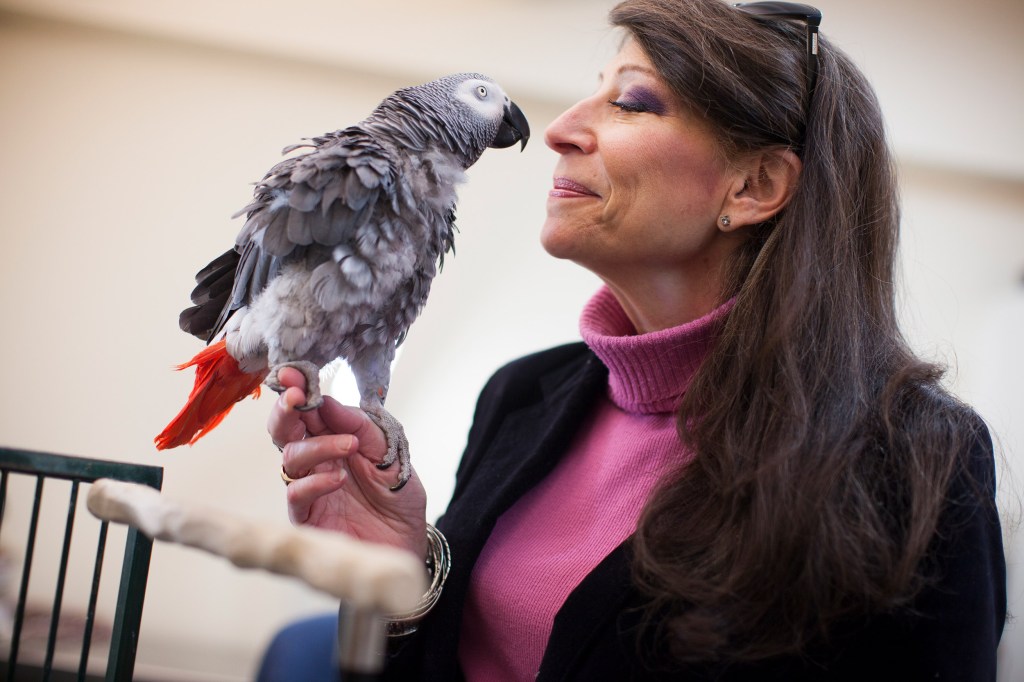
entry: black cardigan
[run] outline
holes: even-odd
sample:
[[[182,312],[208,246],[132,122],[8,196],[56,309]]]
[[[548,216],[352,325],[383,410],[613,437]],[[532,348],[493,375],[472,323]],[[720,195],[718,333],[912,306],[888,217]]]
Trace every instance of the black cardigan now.
[[[942,579],[917,597],[913,609],[851,625],[825,650],[801,657],[784,657],[755,664],[689,667],[662,674],[646,671],[637,653],[640,596],[631,584],[629,539],[612,552],[572,592],[556,616],[537,680],[621,681],[628,680],[720,680],[724,682],[824,680],[970,680],[995,680],[995,655],[1005,616],[1005,567],[999,523],[994,503],[986,504],[964,494],[971,503],[955,508],[955,520],[948,514],[935,551]],[[442,598],[415,634],[391,645],[386,680],[461,681],[457,653],[462,615],[473,567],[499,517],[554,468],[582,421],[605,390],[608,371],[583,343],[574,343],[522,358],[499,370],[482,391],[450,505],[438,524],[450,543],[453,564]],[[993,455],[987,433],[971,455],[973,477],[983,483],[989,501],[994,494]]]

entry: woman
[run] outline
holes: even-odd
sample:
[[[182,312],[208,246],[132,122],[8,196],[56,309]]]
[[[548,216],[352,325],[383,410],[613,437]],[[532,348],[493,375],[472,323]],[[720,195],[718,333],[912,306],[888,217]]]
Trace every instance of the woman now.
[[[452,568],[439,599],[413,633],[395,638],[388,674],[394,679],[659,679],[730,680],[995,679],[995,654],[1005,613],[1005,570],[995,504],[992,445],[981,419],[941,389],[938,369],[913,357],[896,326],[893,282],[899,217],[895,181],[878,106],[865,79],[839,50],[807,29],[814,9],[768,2],[736,7],[713,0],[625,0],[610,15],[626,38],[592,94],[551,123],[545,142],[559,154],[541,240],[547,251],[594,271],[606,284],[582,313],[583,342],[524,358],[500,370],[484,388],[448,510],[437,525],[450,543]],[[395,473],[374,467],[383,455],[383,436],[361,412],[329,402],[317,412],[300,414],[302,380],[292,376],[268,423],[292,482],[287,493],[292,522],[330,528],[428,555],[424,491],[416,477],[398,494],[388,490]]]

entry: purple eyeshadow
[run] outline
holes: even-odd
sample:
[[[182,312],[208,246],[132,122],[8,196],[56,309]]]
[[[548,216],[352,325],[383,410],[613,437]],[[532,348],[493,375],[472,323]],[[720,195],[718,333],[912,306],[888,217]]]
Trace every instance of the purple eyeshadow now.
[[[654,92],[643,86],[632,86],[622,98],[625,102],[637,105],[647,111],[657,114],[664,114],[666,108],[663,102]]]

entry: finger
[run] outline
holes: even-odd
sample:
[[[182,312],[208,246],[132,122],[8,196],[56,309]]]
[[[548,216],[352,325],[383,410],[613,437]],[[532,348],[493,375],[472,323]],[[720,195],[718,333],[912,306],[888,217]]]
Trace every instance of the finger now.
[[[327,431],[318,410],[306,411],[298,411],[298,407],[306,404],[306,378],[301,372],[291,367],[284,367],[278,373],[278,380],[285,388],[279,398],[269,422],[268,427],[274,441],[278,444],[301,438],[307,432],[317,436]],[[305,425],[304,430],[298,427],[299,422]]]
[[[301,439],[306,434],[307,424],[302,420],[301,414],[294,408],[304,402],[304,393],[298,389],[293,387],[287,389],[276,401],[268,417],[268,423],[267,427],[273,441],[280,446],[288,442]]]
[[[344,483],[347,476],[345,469],[335,469],[328,471],[310,474],[294,481],[287,486],[286,493],[290,521],[295,525],[303,524],[308,521],[313,504],[319,499],[340,489]]]
[[[358,408],[341,404],[330,396],[325,396],[324,403],[321,407],[322,417],[327,428],[339,433],[355,433],[365,426],[364,422],[368,420],[364,412]]]
[[[325,429],[319,414],[319,409],[303,411],[297,409],[307,403],[306,386],[306,378],[301,372],[291,367],[286,367],[281,369],[278,375],[279,381],[286,387],[281,396],[282,406],[287,410],[294,410],[299,411],[299,416],[307,425],[309,432],[315,435],[321,434]]]
[[[344,434],[314,437],[287,442],[282,452],[282,462],[285,472],[290,478],[299,479],[306,477],[321,465],[328,464],[349,456],[359,450],[359,440],[352,435]]]
[[[277,376],[279,382],[286,387],[296,387],[305,393],[306,387],[306,380],[304,375],[298,370],[293,367],[286,367],[279,369]]]
[[[323,396],[324,403],[318,408],[314,410],[298,412],[299,417],[306,427],[306,431],[311,435],[316,436],[335,433],[352,433],[343,429],[332,428],[326,423],[324,411],[333,409],[332,405],[338,405],[337,401],[330,396]],[[295,405],[302,405],[305,400],[305,394],[302,394],[302,399]]]
[[[349,433],[355,435],[359,440],[362,453],[373,460],[380,461],[387,449],[387,442],[384,433],[361,409],[343,405],[332,399],[327,398],[320,411],[327,431],[334,433]]]

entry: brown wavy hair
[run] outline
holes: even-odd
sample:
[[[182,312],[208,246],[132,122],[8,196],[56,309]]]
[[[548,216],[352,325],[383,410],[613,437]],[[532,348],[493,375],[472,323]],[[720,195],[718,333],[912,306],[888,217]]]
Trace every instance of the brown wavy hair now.
[[[639,43],[678,98],[710,123],[728,155],[770,148],[792,148],[804,162],[799,183],[788,206],[768,222],[748,228],[728,273],[721,299],[737,298],[719,339],[685,395],[679,414],[680,436],[698,453],[692,464],[666,479],[648,502],[634,540],[636,580],[651,597],[650,609],[676,660],[755,660],[804,650],[846,618],[884,611],[907,603],[928,579],[922,569],[952,475],[981,428],[976,417],[939,387],[940,369],[913,356],[897,324],[894,287],[899,220],[897,183],[880,110],[870,85],[847,57],[823,36],[819,39],[819,75],[812,101],[808,102],[804,26],[798,22],[758,19],[716,0],[627,0],[613,9],[609,19]]]

